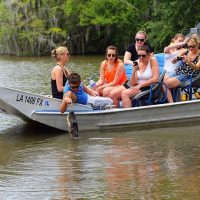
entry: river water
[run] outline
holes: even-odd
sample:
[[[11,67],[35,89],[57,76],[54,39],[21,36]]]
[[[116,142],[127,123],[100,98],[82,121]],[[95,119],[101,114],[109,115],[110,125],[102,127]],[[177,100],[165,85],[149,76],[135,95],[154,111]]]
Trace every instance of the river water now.
[[[171,127],[160,127],[148,129],[126,130],[95,132],[86,132],[77,139],[73,139],[67,133],[53,130],[51,128],[29,125],[17,118],[0,112],[0,199],[7,200],[42,199],[46,200],[53,199],[95,199],[158,200],[177,200],[192,200],[200,199],[200,189],[199,185],[200,173],[200,125],[185,126],[181,127],[175,124]],[[37,93],[50,94],[50,73],[54,62],[50,57],[28,58],[5,57],[0,56],[0,85]],[[85,78],[97,71],[103,56],[91,56],[79,57],[74,56],[70,59],[69,68],[73,71],[79,72]]]

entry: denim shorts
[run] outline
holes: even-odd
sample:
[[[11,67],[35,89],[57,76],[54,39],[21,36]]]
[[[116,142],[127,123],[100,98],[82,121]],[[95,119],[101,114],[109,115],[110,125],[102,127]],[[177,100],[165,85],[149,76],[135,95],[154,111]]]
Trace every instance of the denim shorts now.
[[[189,83],[191,79],[191,75],[187,75],[181,74],[179,75],[175,75],[174,77],[180,81],[180,82],[186,84],[184,83]]]
[[[170,78],[177,76],[176,72],[174,71],[170,71],[172,72],[166,72],[166,75]]]

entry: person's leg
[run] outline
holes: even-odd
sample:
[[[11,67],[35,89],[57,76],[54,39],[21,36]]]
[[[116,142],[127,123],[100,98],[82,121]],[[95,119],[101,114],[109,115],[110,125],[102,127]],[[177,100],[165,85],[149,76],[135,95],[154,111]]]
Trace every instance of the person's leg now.
[[[135,96],[140,93],[141,93],[141,90],[137,90],[137,91],[132,89],[132,88],[128,89],[127,89],[123,91],[121,95],[122,99],[123,105],[124,108],[128,108],[132,107],[132,103],[131,98]]]
[[[168,80],[170,77],[166,74],[164,77],[164,81]]]
[[[122,85],[118,86],[117,86],[110,91],[109,96],[113,101],[113,103],[117,109],[119,106],[119,100],[121,99],[121,95],[122,93],[125,89],[126,88]]]
[[[170,103],[174,102],[173,101],[173,99],[172,94],[170,89],[178,87],[181,83],[176,77],[171,77],[173,78],[170,78],[166,80],[165,79],[165,83],[167,87],[167,101]]]
[[[60,109],[61,113],[64,113],[68,106],[68,104],[75,103],[77,101],[77,97],[72,91],[68,91],[68,92],[64,94],[62,102],[60,106]]]
[[[109,97],[110,95],[111,90],[112,91],[115,86],[107,86],[109,87],[105,87],[103,90],[103,95],[101,96],[105,97]]]

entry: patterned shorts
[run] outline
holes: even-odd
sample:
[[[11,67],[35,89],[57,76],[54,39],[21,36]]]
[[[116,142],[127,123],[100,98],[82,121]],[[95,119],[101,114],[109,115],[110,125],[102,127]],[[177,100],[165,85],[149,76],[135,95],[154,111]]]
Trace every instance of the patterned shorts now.
[[[98,96],[92,96],[88,95],[88,102],[86,103],[91,104],[94,108],[98,108],[101,109],[107,107],[111,107],[113,103],[113,100],[111,98]]]

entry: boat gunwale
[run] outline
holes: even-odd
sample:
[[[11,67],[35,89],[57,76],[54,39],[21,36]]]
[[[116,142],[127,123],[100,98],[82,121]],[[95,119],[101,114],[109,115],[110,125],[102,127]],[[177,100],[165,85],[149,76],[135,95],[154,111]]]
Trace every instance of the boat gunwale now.
[[[167,103],[161,104],[149,105],[137,107],[125,108],[116,108],[112,109],[96,110],[85,110],[87,111],[81,110],[82,111],[74,110],[68,110],[63,113],[62,113],[58,110],[41,110],[37,110],[33,111],[33,113],[40,114],[58,114],[65,115],[72,111],[73,111],[77,114],[81,114],[79,115],[86,114],[99,114],[116,113],[121,112],[134,111],[147,109],[160,108],[165,107],[169,107],[173,106],[182,105],[195,104],[200,102],[200,99],[196,99],[198,100],[192,100],[179,102]]]

